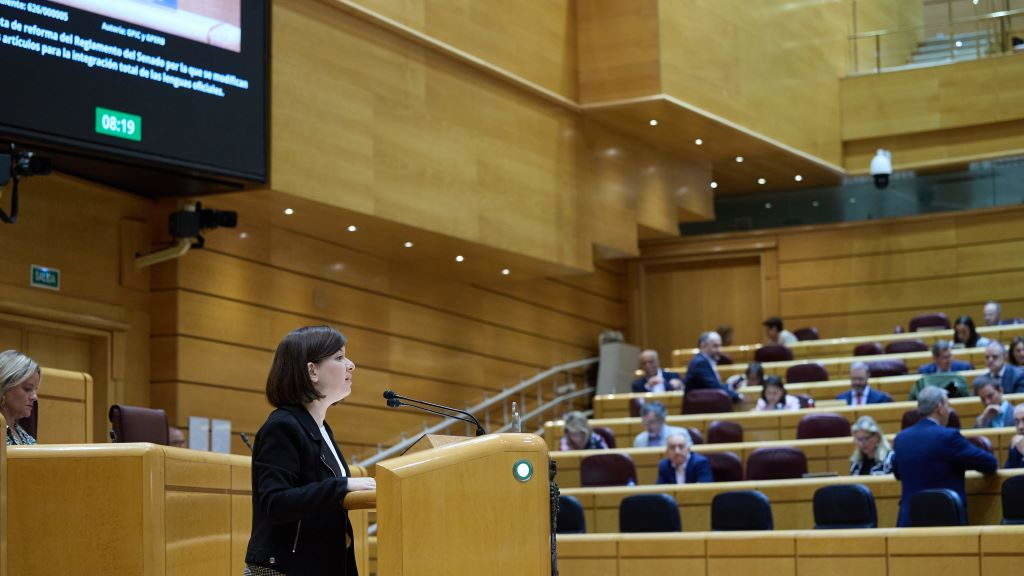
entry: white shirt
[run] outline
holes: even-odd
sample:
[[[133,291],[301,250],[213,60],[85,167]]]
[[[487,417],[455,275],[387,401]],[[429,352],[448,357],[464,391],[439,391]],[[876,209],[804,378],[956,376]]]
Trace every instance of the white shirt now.
[[[656,380],[658,382],[649,387],[649,392],[656,393],[666,392],[666,385],[663,370],[659,368],[655,376],[650,377],[646,380],[649,385],[652,380]]]
[[[870,386],[866,385],[864,388],[860,398],[858,399],[856,390],[851,389],[851,400],[850,405],[867,405],[867,399],[869,394]]]
[[[686,482],[685,472],[689,457],[682,462],[681,465],[675,468],[676,482],[678,484],[685,484]]]
[[[338,467],[341,476],[345,476],[345,469],[341,462],[333,442],[328,435],[325,427],[321,425],[319,427],[322,437],[329,448],[331,452],[334,456],[336,460]]]

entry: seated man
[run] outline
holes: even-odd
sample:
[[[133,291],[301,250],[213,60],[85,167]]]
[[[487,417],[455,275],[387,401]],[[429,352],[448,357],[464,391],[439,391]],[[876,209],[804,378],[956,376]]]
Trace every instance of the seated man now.
[[[641,418],[645,431],[638,434],[633,441],[633,447],[646,447],[665,446],[668,436],[675,435],[683,435],[689,438],[689,432],[682,428],[665,425],[666,409],[664,405],[658,402],[651,402],[643,405],[641,409]]]
[[[688,366],[684,381],[684,392],[705,388],[717,388],[727,392],[734,402],[742,401],[742,396],[730,387],[723,384],[717,373],[715,359],[718,355],[722,341],[716,332],[704,332],[699,336],[698,347],[701,352],[692,359]]]
[[[767,319],[762,323],[765,328],[766,334],[766,344],[774,344],[786,346],[796,343],[798,340],[794,334],[784,329],[783,322],[780,317],[772,317]]]
[[[1016,406],[1013,412],[1017,433],[1011,440],[1008,456],[1004,468],[1024,468],[1024,403]]]
[[[667,439],[665,458],[659,461],[657,484],[679,484],[708,483],[713,482],[713,478],[709,460],[703,456],[692,451],[692,442],[689,435],[672,434]]]
[[[974,393],[980,400],[985,407],[976,419],[975,428],[992,428],[1014,426],[1013,407],[1008,401],[1003,399],[1002,385],[986,374],[976,378],[973,385]]]
[[[909,526],[909,505],[912,496],[921,491],[931,489],[950,489],[958,493],[966,508],[966,501],[964,470],[971,469],[987,474],[995,473],[999,465],[990,453],[975,446],[965,439],[958,430],[947,427],[951,409],[945,389],[930,386],[923,389],[918,396],[918,411],[924,418],[896,435],[894,446],[893,473],[901,483],[902,491],[897,527]]]
[[[662,392],[682,389],[682,381],[679,373],[663,371],[661,367],[658,352],[654,350],[649,349],[643,351],[639,356],[639,364],[645,375],[637,379],[632,384],[632,392]]]
[[[933,363],[921,366],[918,371],[921,374],[927,374],[942,373],[964,371],[973,369],[972,365],[964,361],[953,360],[952,350],[953,346],[952,342],[945,340],[937,340],[933,345],[931,350],[933,358]]]
[[[872,389],[869,385],[870,370],[868,365],[864,362],[857,361],[852,364],[850,370],[850,375],[851,389],[838,395],[837,399],[845,401],[847,405],[860,405],[892,402],[891,396],[883,392]]]
[[[985,326],[996,326],[1002,324],[1001,317],[1001,305],[994,301],[988,301],[983,308],[983,322]]]
[[[1001,384],[1003,391],[1008,394],[1024,392],[1024,371],[1006,362],[1006,351],[1003,345],[997,341],[992,341],[986,346],[985,353],[986,365],[993,380]]]

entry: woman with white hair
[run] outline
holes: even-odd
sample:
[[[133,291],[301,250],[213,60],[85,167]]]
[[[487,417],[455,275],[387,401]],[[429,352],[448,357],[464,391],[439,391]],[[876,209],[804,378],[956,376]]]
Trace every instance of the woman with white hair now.
[[[861,416],[851,428],[855,449],[850,459],[851,463],[850,475],[884,475],[892,472],[892,459],[894,454],[887,440],[874,419],[870,416]]]
[[[31,415],[33,407],[36,401],[41,378],[41,370],[37,363],[27,356],[15,350],[0,351],[0,411],[7,422],[6,433],[6,445],[36,444],[36,440],[16,422]]]

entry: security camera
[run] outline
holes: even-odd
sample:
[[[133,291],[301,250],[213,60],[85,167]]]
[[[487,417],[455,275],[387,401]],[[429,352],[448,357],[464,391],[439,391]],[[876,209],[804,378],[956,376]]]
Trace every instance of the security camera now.
[[[877,189],[885,189],[889,184],[890,177],[893,171],[890,151],[885,149],[878,149],[870,164],[870,171]]]
[[[11,143],[10,153],[0,154],[0,187],[6,186],[8,182],[12,183],[10,198],[10,208],[9,212],[0,209],[0,222],[11,224],[16,223],[19,215],[19,181],[25,177],[51,174],[52,164],[49,158],[37,155],[32,151],[19,150]]]

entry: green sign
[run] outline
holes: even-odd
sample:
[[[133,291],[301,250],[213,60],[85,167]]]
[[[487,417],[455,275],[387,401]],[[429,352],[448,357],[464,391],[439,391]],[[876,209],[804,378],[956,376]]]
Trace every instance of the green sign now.
[[[513,466],[513,475],[516,480],[520,482],[527,482],[533,477],[533,466],[529,461],[524,459],[516,462]]]
[[[142,116],[100,107],[95,108],[95,133],[135,141],[142,141]]]
[[[60,290],[60,270],[36,265],[31,265],[30,286],[54,290]]]

